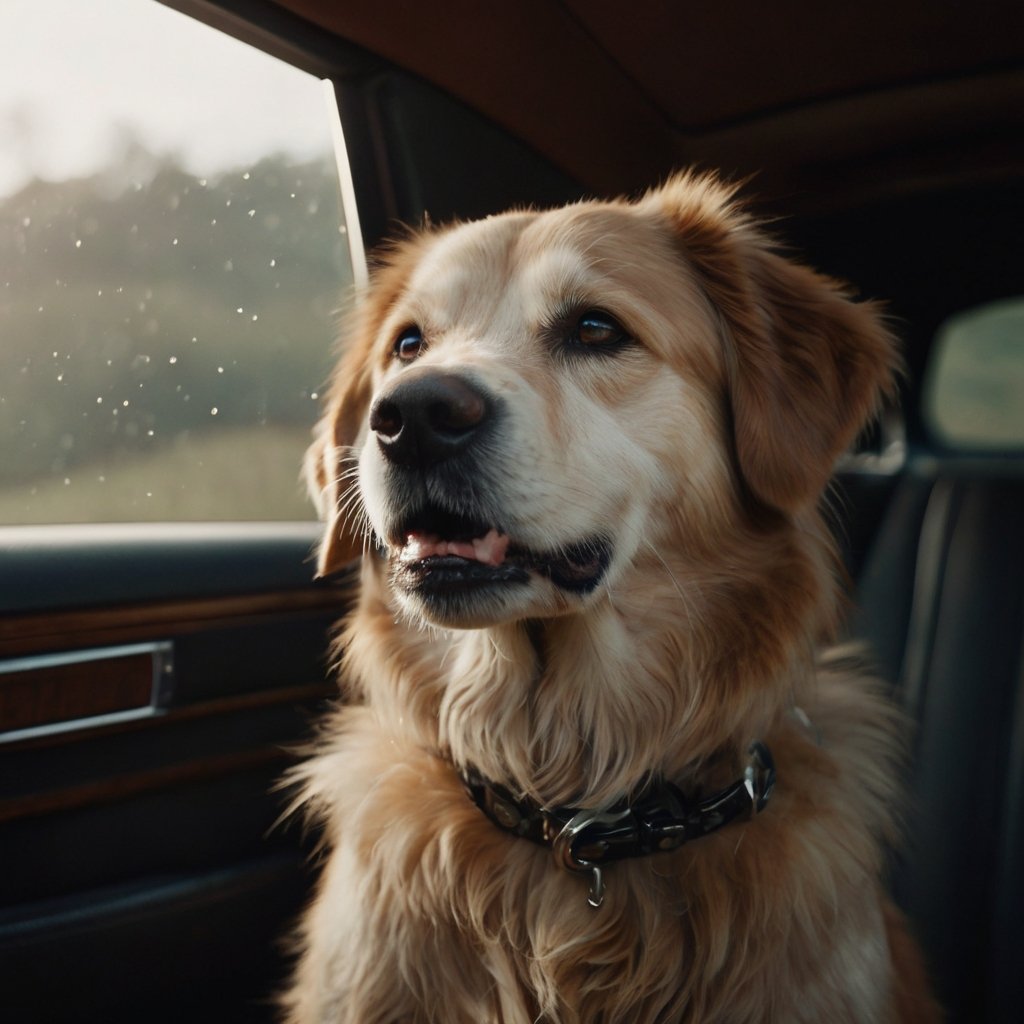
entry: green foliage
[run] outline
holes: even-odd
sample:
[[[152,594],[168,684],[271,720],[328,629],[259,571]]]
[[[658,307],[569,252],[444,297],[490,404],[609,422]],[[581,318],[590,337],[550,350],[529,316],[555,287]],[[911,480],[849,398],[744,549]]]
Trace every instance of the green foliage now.
[[[56,183],[36,181],[0,204],[0,435],[3,439],[0,490],[45,486],[40,478],[84,477],[86,468],[140,460],[245,426],[308,429],[317,414],[316,394],[328,374],[339,310],[349,291],[351,276],[338,202],[336,172],[328,157],[302,165],[278,155],[210,180],[196,178],[166,159],[144,181],[119,182],[113,169],[85,179]]]

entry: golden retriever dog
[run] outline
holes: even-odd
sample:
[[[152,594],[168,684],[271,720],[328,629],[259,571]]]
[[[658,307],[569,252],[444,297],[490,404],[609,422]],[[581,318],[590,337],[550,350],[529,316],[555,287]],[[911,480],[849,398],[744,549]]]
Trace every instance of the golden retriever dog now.
[[[300,928],[301,958],[285,1005],[292,1024],[663,1024],[670,1022],[904,1022],[936,1019],[918,956],[879,880],[898,787],[898,722],[846,658],[822,653],[840,618],[837,560],[818,509],[834,463],[890,391],[897,357],[877,308],[784,256],[716,177],[682,174],[636,201],[588,202],[546,212],[521,211],[413,234],[384,253],[353,322],[308,466],[326,525],[318,571],[328,576],[362,555],[360,594],[338,640],[346,698],[299,777],[306,811],[324,827],[325,860],[318,890]]]

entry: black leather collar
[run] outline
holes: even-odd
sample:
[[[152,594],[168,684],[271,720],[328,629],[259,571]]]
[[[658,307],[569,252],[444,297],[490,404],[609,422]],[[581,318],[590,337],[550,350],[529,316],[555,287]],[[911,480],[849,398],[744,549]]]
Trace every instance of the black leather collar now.
[[[688,841],[699,838],[735,821],[746,820],[763,809],[770,798],[775,782],[775,767],[768,747],[756,740],[748,750],[749,759],[743,777],[721,791],[697,801],[691,801],[673,784],[664,780],[648,788],[637,800],[620,802],[604,812],[571,807],[546,808],[527,798],[518,799],[504,787],[490,782],[471,769],[461,775],[471,798],[496,825],[515,835],[552,848],[557,864],[569,871],[591,873],[589,903],[600,907],[604,892],[602,865],[625,858],[675,850]]]

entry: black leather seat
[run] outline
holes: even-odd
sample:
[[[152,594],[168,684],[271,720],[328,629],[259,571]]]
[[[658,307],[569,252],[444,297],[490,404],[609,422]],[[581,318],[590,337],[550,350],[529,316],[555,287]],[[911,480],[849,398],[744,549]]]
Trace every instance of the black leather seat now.
[[[900,480],[859,577],[859,610],[850,631],[870,641],[885,677],[896,681],[895,693],[917,725],[908,812],[909,847],[894,871],[893,886],[924,947],[937,992],[954,1022],[1007,1024],[1021,1020],[1024,989],[1024,683],[1022,658],[1024,627],[1024,468],[1012,463],[942,463],[929,460]]]

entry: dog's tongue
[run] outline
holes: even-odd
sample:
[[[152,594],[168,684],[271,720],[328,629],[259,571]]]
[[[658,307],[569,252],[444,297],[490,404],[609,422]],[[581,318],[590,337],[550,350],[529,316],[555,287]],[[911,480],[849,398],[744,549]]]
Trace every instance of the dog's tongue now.
[[[509,543],[509,536],[500,534],[493,527],[485,536],[467,541],[448,541],[431,534],[409,533],[401,553],[401,560],[405,562],[417,562],[433,556],[456,556],[492,566],[502,565]]]

